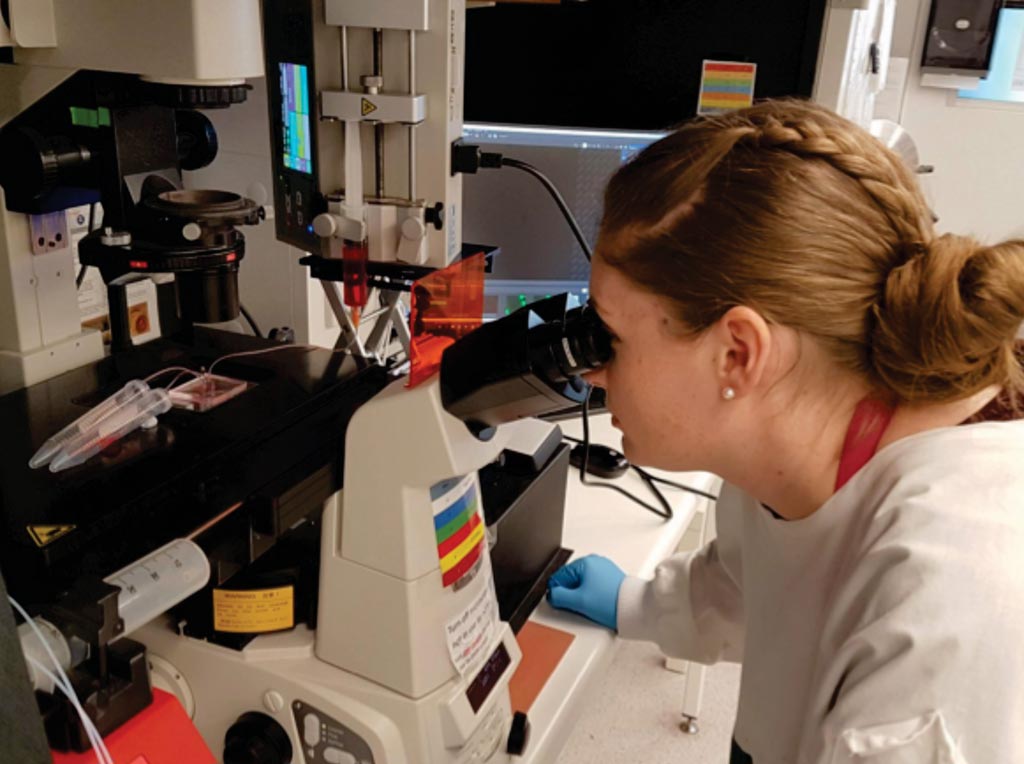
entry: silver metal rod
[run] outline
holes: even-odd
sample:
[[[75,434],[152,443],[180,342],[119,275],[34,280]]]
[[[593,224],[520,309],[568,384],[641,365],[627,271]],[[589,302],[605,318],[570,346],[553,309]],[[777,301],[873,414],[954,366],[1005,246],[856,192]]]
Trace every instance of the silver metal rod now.
[[[382,199],[385,195],[384,179],[385,171],[384,146],[385,136],[385,125],[379,122],[374,125],[375,186],[376,196]],[[383,80],[383,29],[375,28],[373,32],[373,74]]]
[[[339,31],[341,46],[341,65],[342,87],[342,91],[348,91],[348,55],[347,30],[347,26],[340,26]]]
[[[362,314],[360,320],[361,325],[368,323],[390,311],[390,308],[386,307],[380,308]],[[365,344],[369,345],[371,344],[368,340]]]
[[[374,60],[373,67],[373,75],[383,77],[383,30],[380,28],[375,28],[373,32],[373,56]]]
[[[326,281],[321,281],[324,292],[341,330],[335,348],[348,350],[354,355],[366,358],[365,348],[360,339],[356,328],[352,322],[351,318],[343,303],[341,289],[336,282]]]
[[[384,155],[385,125],[379,122],[374,125],[375,180],[375,190],[377,198],[381,199],[385,197],[384,179],[385,167]]]
[[[415,125],[411,124],[408,127],[408,197],[411,202],[416,200],[416,162],[415,139]],[[408,47],[409,54],[408,61],[409,95],[416,95],[416,30],[409,30]]]
[[[372,313],[376,316],[380,316],[376,321],[370,334],[366,339],[365,346],[378,357],[384,357],[382,346],[390,337],[393,322],[402,318],[399,306],[400,293],[387,290],[379,290],[379,296],[382,307]]]

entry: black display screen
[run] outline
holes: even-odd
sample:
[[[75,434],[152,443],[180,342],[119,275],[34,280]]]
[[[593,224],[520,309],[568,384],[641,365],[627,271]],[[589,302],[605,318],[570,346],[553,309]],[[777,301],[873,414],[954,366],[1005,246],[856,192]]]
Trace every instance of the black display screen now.
[[[781,2],[738,0],[591,0],[583,2],[501,4],[467,14],[464,118],[468,122],[663,131],[697,114],[703,60],[757,64],[754,97],[811,96],[827,0],[788,0]]]
[[[499,679],[511,663],[511,658],[502,642],[496,649],[478,673],[466,691],[466,696],[474,713],[478,711],[496,685]]]

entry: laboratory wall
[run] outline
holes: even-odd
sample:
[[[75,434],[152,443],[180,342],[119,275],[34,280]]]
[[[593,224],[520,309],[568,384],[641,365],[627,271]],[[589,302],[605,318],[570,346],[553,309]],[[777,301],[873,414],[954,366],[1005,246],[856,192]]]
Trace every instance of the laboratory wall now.
[[[899,0],[892,52],[893,57],[910,59],[900,99],[899,120],[916,142],[922,163],[935,166],[934,173],[924,178],[924,184],[939,220],[939,230],[974,235],[992,243],[1010,237],[1024,237],[1024,105],[957,99],[956,91],[921,86],[920,60],[928,22],[929,0]]]

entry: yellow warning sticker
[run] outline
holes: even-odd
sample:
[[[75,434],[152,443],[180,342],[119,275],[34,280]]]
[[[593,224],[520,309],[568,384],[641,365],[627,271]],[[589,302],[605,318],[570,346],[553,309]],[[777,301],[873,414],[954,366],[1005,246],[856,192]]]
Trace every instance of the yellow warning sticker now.
[[[286,586],[277,588],[239,591],[240,590],[213,589],[214,628],[219,631],[238,633],[260,633],[291,628],[294,624],[294,587]]]
[[[361,102],[361,110],[362,116],[366,116],[371,113],[377,110],[377,106],[367,99],[362,97]]]
[[[37,546],[41,548],[72,532],[78,526],[71,524],[59,524],[57,525],[34,525],[25,527],[28,533]]]

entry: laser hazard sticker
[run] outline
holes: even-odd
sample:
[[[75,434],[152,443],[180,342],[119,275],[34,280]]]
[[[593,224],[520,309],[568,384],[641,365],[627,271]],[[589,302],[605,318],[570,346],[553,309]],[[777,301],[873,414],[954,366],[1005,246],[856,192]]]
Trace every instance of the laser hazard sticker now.
[[[27,526],[26,529],[30,537],[37,546],[41,548],[50,544],[75,530],[77,526],[73,524],[60,524],[58,525],[35,525]]]
[[[498,606],[493,578],[488,576],[487,584],[482,587],[467,609],[446,624],[446,635],[448,648],[451,659],[460,675],[464,675],[470,666],[474,665],[490,646],[499,620]]]

